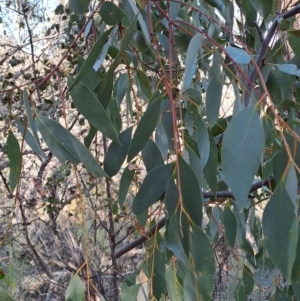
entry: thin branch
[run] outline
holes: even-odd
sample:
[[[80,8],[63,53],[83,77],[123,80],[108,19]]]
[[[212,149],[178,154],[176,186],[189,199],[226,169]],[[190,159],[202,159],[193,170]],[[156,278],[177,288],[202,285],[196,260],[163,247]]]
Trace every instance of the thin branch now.
[[[166,217],[163,217],[162,219],[158,221],[158,223],[153,226],[143,235],[135,239],[131,242],[123,247],[119,249],[115,252],[115,257],[118,258],[134,248],[145,242],[147,240],[158,231],[165,225]],[[269,178],[263,181],[258,182],[252,185],[250,192],[251,192],[255,191],[264,186],[268,186],[276,180],[272,177]],[[234,198],[231,192],[229,191],[221,191],[217,192],[217,198]],[[203,195],[204,198],[214,198],[213,194],[209,192],[204,192]]]

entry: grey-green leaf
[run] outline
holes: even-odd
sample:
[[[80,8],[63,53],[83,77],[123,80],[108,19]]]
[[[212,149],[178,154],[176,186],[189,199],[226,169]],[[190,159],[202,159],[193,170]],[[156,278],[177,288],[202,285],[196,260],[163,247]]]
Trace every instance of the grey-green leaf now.
[[[81,83],[78,83],[70,92],[71,96],[76,107],[80,113],[89,120],[90,123],[92,124],[107,137],[111,139],[115,142],[121,145],[118,135],[106,111],[98,100],[95,95],[91,90]],[[69,85],[73,81],[69,78]]]
[[[200,115],[198,115],[196,125],[196,133],[198,149],[200,154],[202,168],[204,168],[208,160],[210,152],[210,141],[207,129],[205,124],[202,119]]]
[[[10,170],[9,177],[9,182],[11,189],[12,193],[18,183],[21,170],[22,162],[22,155],[20,151],[20,147],[18,141],[10,129],[7,141],[7,148],[6,148],[8,159],[9,157],[9,166]]]
[[[206,94],[206,111],[208,120],[211,128],[215,125],[218,119],[220,106],[221,105],[222,91],[222,85],[219,80],[215,77],[213,77],[209,83]]]
[[[42,136],[45,142],[48,146],[51,152],[63,163],[67,161],[71,161],[73,163],[81,163],[85,165],[87,170],[92,173],[96,177],[100,177],[107,176],[105,172],[101,168],[95,159],[91,154],[87,148],[74,136],[67,130],[58,123],[39,114],[37,114],[37,123]]]
[[[126,194],[127,196],[128,189],[133,179],[135,172],[135,171],[130,169],[127,167],[126,167],[123,172],[120,182],[119,188],[118,199],[119,206],[122,207],[126,199]]]
[[[128,151],[128,162],[132,160],[144,146],[153,132],[158,122],[160,111],[161,102],[161,98],[159,98],[150,103],[146,111],[142,117],[139,123],[135,132]]]
[[[118,144],[114,142],[111,143],[108,149],[104,159],[104,169],[107,174],[111,177],[117,174],[121,168],[124,161],[125,161],[131,140],[132,131],[132,127],[129,127],[119,135],[119,140],[121,141],[121,145]]]
[[[286,277],[288,282],[290,282],[293,263],[295,259],[297,246],[298,234],[298,218],[296,213],[294,204],[286,190],[284,183],[282,181],[276,188],[265,209],[262,221],[266,247],[271,258],[274,263]]]
[[[179,175],[180,179],[181,191],[185,208],[187,213],[188,213],[190,218],[198,227],[202,227],[202,219],[203,215],[202,210],[203,198],[196,175],[192,169],[180,155],[178,159],[179,163]]]
[[[157,201],[161,197],[165,190],[167,184],[171,177],[174,165],[173,162],[169,164],[160,166],[153,169],[148,173],[143,182],[133,202],[132,208],[133,212],[137,215],[142,213],[146,210]]]
[[[79,15],[81,15],[87,12],[88,8],[88,1],[84,0],[69,0],[69,6],[71,10],[75,13]]]
[[[104,1],[101,6],[99,12],[100,15],[104,21],[107,25],[115,25],[121,21],[127,15],[121,9],[112,2],[108,1]]]
[[[228,46],[226,47],[226,51],[228,54],[233,60],[235,62],[238,64],[246,64],[250,63],[251,60],[251,56],[244,50],[236,47]]]
[[[75,274],[69,284],[66,291],[65,297],[66,301],[84,301],[85,299],[85,288],[78,274]]]
[[[158,166],[163,165],[164,163],[161,153],[158,147],[155,142],[151,139],[150,138],[142,150],[142,155],[143,161],[145,165],[147,172]]]
[[[225,231],[225,238],[229,245],[233,248],[234,248],[237,230],[237,222],[235,216],[231,210],[227,207],[224,208],[223,216],[223,220]]]
[[[263,152],[264,140],[264,133],[263,128],[255,107],[251,106],[238,113],[230,122],[225,132],[223,140],[222,151],[223,170],[226,181],[236,200],[242,207],[244,207],[248,198],[248,194],[261,161]]]

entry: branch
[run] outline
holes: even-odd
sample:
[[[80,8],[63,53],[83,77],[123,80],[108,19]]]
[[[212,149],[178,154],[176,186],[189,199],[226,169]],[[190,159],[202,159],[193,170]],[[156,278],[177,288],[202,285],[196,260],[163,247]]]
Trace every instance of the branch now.
[[[261,69],[263,60],[264,59],[267,48],[273,37],[282,19],[287,19],[294,16],[299,13],[300,13],[300,3],[293,8],[277,16],[276,17],[267,34],[258,51],[255,62],[252,67],[251,71],[246,83],[245,88],[244,98],[243,102],[245,107],[249,105],[252,89],[253,86],[257,76],[259,70]]]
[[[145,242],[147,240],[158,231],[165,225],[166,217],[163,217],[162,219],[158,221],[158,223],[153,226],[143,235],[137,238],[128,244],[123,247],[119,249],[115,252],[115,258],[118,258],[134,248]],[[250,192],[251,192],[255,191],[264,186],[268,186],[268,187],[276,180],[272,177],[270,177],[266,179],[266,180],[258,182],[252,185]],[[217,192],[217,198],[234,198],[231,192],[229,191],[219,191],[221,192]],[[214,197],[213,193],[208,192],[204,192],[203,195],[204,198],[214,198]]]

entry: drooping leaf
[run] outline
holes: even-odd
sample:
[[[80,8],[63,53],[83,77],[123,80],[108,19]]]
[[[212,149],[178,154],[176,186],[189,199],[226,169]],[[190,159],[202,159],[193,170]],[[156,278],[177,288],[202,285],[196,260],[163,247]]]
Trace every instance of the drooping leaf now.
[[[123,172],[120,182],[119,186],[118,201],[119,204],[122,209],[122,207],[125,201],[128,190],[129,187],[133,179],[135,172],[136,171],[132,170],[128,167],[126,167]]]
[[[5,301],[15,301],[15,299],[13,299],[0,285],[0,300]]]
[[[298,234],[298,219],[295,208],[294,202],[287,191],[283,180],[276,188],[264,211],[263,218],[263,229],[266,247],[271,258],[274,263],[281,271],[284,274],[288,281],[290,281],[291,277],[293,263],[295,259],[297,246]]]
[[[185,70],[183,78],[182,91],[184,91],[190,87],[192,80],[193,76],[195,75],[197,58],[198,56],[198,52],[202,52],[202,35],[200,34],[196,34],[191,40],[189,44],[186,56],[185,66]]]
[[[99,12],[100,15],[104,21],[107,25],[115,25],[121,21],[127,15],[121,9],[112,2],[108,1],[104,1],[101,6]]]
[[[6,149],[9,162],[10,173],[9,174],[9,183],[12,193],[18,183],[21,170],[22,162],[22,155],[20,151],[20,147],[18,141],[11,130],[10,129],[7,141],[7,149]]]
[[[170,164],[159,166],[153,169],[148,173],[143,182],[133,202],[132,208],[133,212],[137,215],[142,213],[146,210],[152,205],[157,202],[164,192],[167,184],[171,177],[174,166],[171,162]]]
[[[183,199],[184,206],[190,218],[198,227],[202,227],[202,219],[203,215],[202,210],[203,198],[202,194],[200,190],[199,184],[194,172],[192,169],[181,156],[178,157],[179,165],[179,175],[177,175],[180,179],[181,191]]]
[[[79,15],[82,15],[88,11],[88,1],[84,0],[69,0],[69,8],[75,13]]]
[[[22,136],[25,132],[25,140],[26,142],[35,153],[42,159],[46,159],[46,155],[45,154],[40,147],[36,140],[28,129],[25,130],[25,128],[23,124],[19,119],[15,119],[18,129]]]
[[[198,296],[197,295],[197,289],[195,275],[192,273],[188,271],[185,275],[184,279],[183,292],[183,300],[190,301],[195,300],[199,300]]]
[[[203,300],[211,300],[211,297],[214,287],[215,261],[214,254],[210,241],[202,230],[195,226],[191,235],[191,248],[192,258],[194,266],[194,270],[197,276],[198,285],[198,289],[200,293]]]
[[[129,147],[131,140],[132,131],[132,127],[130,127],[126,129],[126,130],[119,134],[119,139],[121,143],[121,145],[114,142],[111,143],[108,149],[104,159],[104,169],[107,174],[112,177],[113,176],[117,174],[121,168],[123,163],[124,163]]]
[[[148,140],[150,136],[153,132],[158,122],[160,110],[161,102],[161,98],[159,98],[150,103],[146,111],[142,117],[139,123],[135,132],[128,151],[128,162],[132,160],[142,149]]]
[[[137,299],[138,293],[141,286],[141,284],[136,284],[129,286],[128,286],[125,281],[122,286],[121,293],[121,300],[124,301],[136,301]]]
[[[233,248],[234,248],[237,230],[237,222],[235,217],[232,211],[227,207],[224,208],[223,216],[223,220],[225,231],[225,238],[229,245]]]
[[[222,95],[222,85],[219,80],[215,77],[213,77],[209,83],[206,94],[206,111],[208,120],[211,128],[215,125],[218,119]]]
[[[43,153],[42,149],[41,151],[40,143],[37,133],[36,125],[32,117],[32,112],[28,96],[27,89],[24,89],[23,92],[23,97],[25,109],[26,114],[28,122],[33,134],[33,136],[36,141],[36,143],[40,151],[38,152]],[[45,155],[44,156],[45,158]]]
[[[257,113],[255,107],[250,106],[239,113],[231,120],[224,135],[222,146],[222,154],[223,170],[226,181],[232,192],[237,202],[243,207],[245,206],[248,196],[248,194],[261,161],[264,143],[264,135],[263,128]]]
[[[75,274],[71,280],[66,290],[65,297],[66,301],[84,301],[85,299],[85,289],[84,285],[81,280],[77,273]]]
[[[206,181],[215,197],[216,197],[217,187],[217,177],[218,157],[218,152],[215,141],[210,131],[208,131],[209,135],[210,149],[209,157],[207,163],[204,168],[203,171]]]
[[[89,149],[93,139],[94,139],[95,136],[97,132],[97,130],[94,126],[90,124],[90,128],[88,134],[84,139],[84,145],[85,145],[87,149]]]
[[[171,265],[167,267],[165,274],[165,278],[166,278],[168,294],[170,298],[170,300],[175,301],[181,301],[183,297],[182,287],[179,282],[177,278],[176,272],[173,265]]]
[[[79,73],[75,79],[69,87],[69,89],[72,89],[74,85],[75,85],[81,81],[92,67],[99,55],[107,39],[114,28],[110,28],[101,35],[97,40],[90,51],[88,56],[84,62],[83,65],[80,70]]]
[[[250,269],[245,265],[244,264],[243,275],[243,283],[246,296],[247,295],[251,294],[252,290],[253,292],[254,285],[254,281],[252,273]]]
[[[185,268],[185,269],[189,270],[190,266],[189,261],[185,252],[182,245],[181,237],[181,232],[179,229],[179,225],[177,220],[176,213],[175,213],[170,220],[170,221],[167,225],[167,229],[165,235],[165,239],[167,248],[171,251],[172,251],[175,256],[181,261]]]
[[[210,141],[207,129],[205,124],[202,119],[200,115],[198,115],[196,125],[196,131],[197,143],[201,159],[201,164],[203,169],[204,168],[208,160],[210,153]]]
[[[158,166],[163,165],[164,163],[161,153],[156,144],[152,139],[149,139],[147,143],[145,145],[142,150],[142,155],[143,161],[145,165],[147,172]]]
[[[258,0],[250,0],[251,5],[253,6],[255,10],[259,11],[263,18],[267,18],[271,12],[272,8],[273,1],[271,0],[266,0],[262,1]]]
[[[112,95],[114,76],[112,75],[114,74],[109,72],[105,74],[104,78],[103,78],[95,89],[95,93],[97,94],[97,97],[104,109],[108,109],[107,108],[111,99],[111,93]]]
[[[152,282],[152,288],[153,294],[156,299],[156,300],[160,300],[161,295],[165,293],[166,282],[165,277],[165,261],[163,255],[160,251],[160,250],[156,248],[153,252],[154,252],[153,261],[152,263],[153,267],[153,274],[151,284]]]
[[[42,136],[45,142],[48,146],[50,150],[63,164],[67,161],[69,161],[76,164],[80,163],[84,164],[87,170],[97,177],[107,176],[105,172],[101,168],[95,159],[82,143],[74,136],[67,130],[58,123],[39,114],[37,114],[37,123]]]
[[[106,111],[98,100],[93,92],[88,88],[84,84],[78,83],[70,92],[71,96],[76,107],[81,114],[88,119],[89,122],[100,131],[107,137],[111,139],[115,142],[121,145],[118,135]],[[69,84],[70,86],[73,79],[69,78]]]
[[[169,179],[171,180],[167,183],[166,189],[164,203],[165,203],[169,218],[171,218],[173,215],[178,205],[179,197],[179,193],[176,185],[175,184],[173,179]]]

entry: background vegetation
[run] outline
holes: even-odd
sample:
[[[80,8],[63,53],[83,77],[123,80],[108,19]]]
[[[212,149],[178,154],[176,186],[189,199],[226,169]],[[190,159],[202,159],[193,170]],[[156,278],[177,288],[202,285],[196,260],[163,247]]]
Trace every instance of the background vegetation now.
[[[74,0],[53,2],[20,0],[16,1],[1,1],[0,111],[1,123],[0,167],[1,189],[0,231],[1,237],[0,300],[173,300],[300,300],[300,280],[299,199],[298,192],[300,153],[299,145],[300,63],[300,32],[297,19],[300,7],[297,1],[257,0],[134,1],[124,0],[119,2]]]

